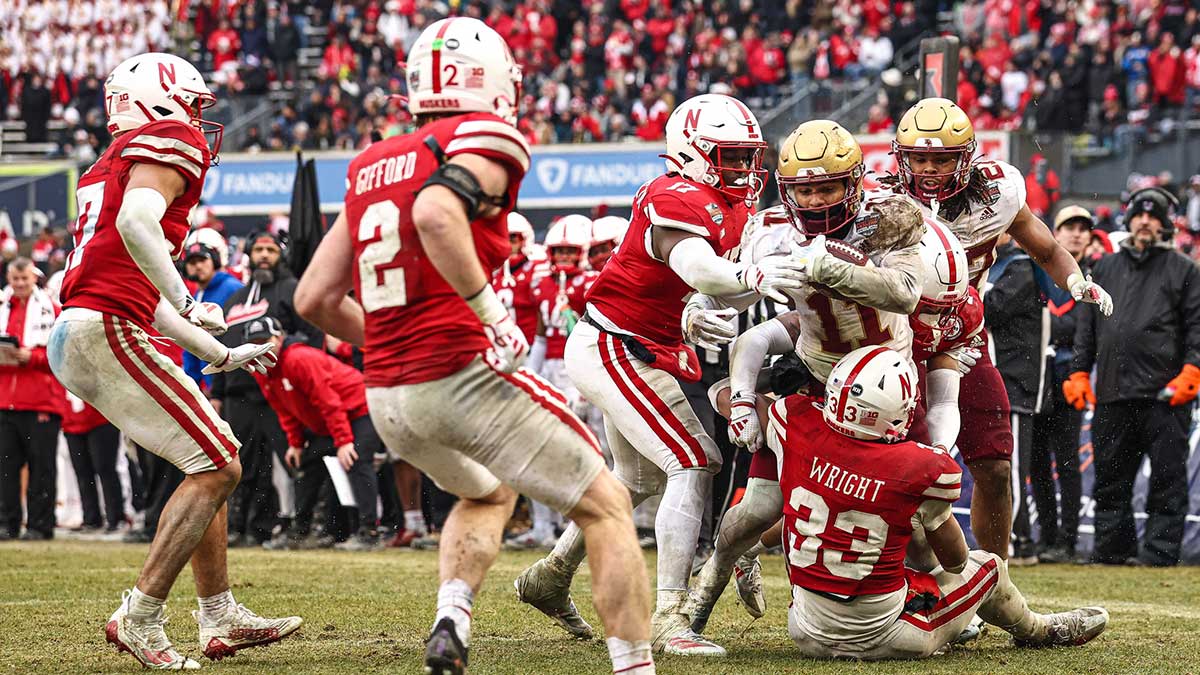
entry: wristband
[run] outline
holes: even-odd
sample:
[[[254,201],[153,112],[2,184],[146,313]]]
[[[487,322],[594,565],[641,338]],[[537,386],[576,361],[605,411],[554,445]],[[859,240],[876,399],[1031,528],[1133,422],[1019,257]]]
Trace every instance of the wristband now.
[[[485,283],[482,289],[465,300],[467,304],[480,320],[483,325],[493,325],[508,317],[508,310],[500,300],[489,283]]]

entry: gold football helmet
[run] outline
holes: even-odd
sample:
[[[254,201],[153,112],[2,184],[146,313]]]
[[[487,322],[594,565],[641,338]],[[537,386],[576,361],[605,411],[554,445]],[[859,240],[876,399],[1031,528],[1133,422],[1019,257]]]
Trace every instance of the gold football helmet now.
[[[835,122],[828,120],[813,120],[799,125],[784,141],[780,150],[776,176],[782,200],[795,222],[806,235],[813,236],[835,232],[851,222],[858,213],[863,193],[863,180],[865,169],[862,151],[852,134]],[[796,185],[822,183],[838,179],[845,180],[845,195],[841,200],[814,208],[800,206],[791,191]]]
[[[952,101],[944,98],[926,98],[919,101],[903,115],[897,127],[893,148],[902,185],[911,195],[927,204],[932,200],[944,201],[965,189],[968,183],[972,161],[977,146],[973,126],[965,112]],[[912,167],[910,153],[958,153],[954,170],[948,172],[922,171],[918,174]],[[922,184],[929,179],[936,179],[939,184],[936,188]]]

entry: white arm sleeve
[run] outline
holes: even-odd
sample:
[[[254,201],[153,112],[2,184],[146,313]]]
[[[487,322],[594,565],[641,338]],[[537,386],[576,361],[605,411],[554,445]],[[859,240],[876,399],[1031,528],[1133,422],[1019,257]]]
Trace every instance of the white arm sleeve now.
[[[693,294],[689,300],[700,305],[705,309],[712,310],[730,308],[737,309],[739,313],[744,311],[764,297],[753,291],[745,290],[737,294],[718,296],[711,296],[700,293]]]
[[[167,205],[164,196],[153,188],[138,187],[126,192],[116,219],[116,226],[132,259],[170,305],[178,313],[186,307],[191,297],[184,282],[172,261],[161,224]]]
[[[929,431],[931,443],[948,449],[953,447],[960,430],[960,417],[958,401],[961,374],[955,369],[939,369],[928,371],[927,380],[928,403],[926,414],[926,420]]]
[[[228,349],[206,331],[182,317],[174,307],[164,297],[160,299],[155,311],[154,328],[163,335],[172,338],[184,349],[201,359],[210,363],[218,362],[224,359]]]
[[[730,354],[730,384],[732,392],[754,391],[758,375],[767,356],[774,354],[782,354],[795,348],[795,344],[784,324],[776,318],[756,326],[739,336],[733,343]]]
[[[668,256],[667,265],[687,284],[701,293],[711,296],[727,296],[741,294],[747,290],[738,275],[743,266],[718,256],[710,244],[700,237],[688,237],[675,244]]]

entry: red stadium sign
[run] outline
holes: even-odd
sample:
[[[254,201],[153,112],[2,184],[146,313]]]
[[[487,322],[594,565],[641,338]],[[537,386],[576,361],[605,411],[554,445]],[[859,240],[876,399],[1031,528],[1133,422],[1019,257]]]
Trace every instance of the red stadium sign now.
[[[893,134],[875,134],[871,135],[856,136],[864,155],[864,161],[867,171],[863,187],[868,190],[879,187],[878,178],[889,173],[895,173],[897,169],[895,158],[891,153],[891,143],[894,138]],[[1008,135],[1002,132],[982,132],[977,135],[979,150],[978,155],[1002,161],[1009,162],[1009,152]]]

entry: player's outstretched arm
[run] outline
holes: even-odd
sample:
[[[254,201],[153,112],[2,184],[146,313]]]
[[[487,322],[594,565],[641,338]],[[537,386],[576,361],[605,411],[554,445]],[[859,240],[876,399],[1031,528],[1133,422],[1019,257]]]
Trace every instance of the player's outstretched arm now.
[[[156,164],[136,163],[131,169],[120,209],[116,218],[116,226],[132,259],[178,314],[186,314],[195,303],[172,260],[161,224],[168,205],[182,194],[186,187],[183,176],[175,169]]]
[[[655,255],[662,260],[689,286],[701,293],[710,296],[738,296],[750,290],[781,303],[789,302],[782,290],[799,288],[806,279],[801,263],[786,256],[770,256],[755,264],[734,263],[718,255],[711,244],[702,238],[684,231],[655,225],[652,229],[652,241]]]
[[[755,326],[740,336],[734,343],[730,353],[730,385],[735,396],[740,393],[755,391],[759,374],[766,358],[771,355],[782,354],[794,349],[800,333],[799,312],[792,311]]]
[[[1111,315],[1113,304],[1110,295],[1101,287],[1092,281],[1090,276],[1085,277],[1074,258],[1054,239],[1048,226],[1029,210],[1028,206],[1023,206],[1011,224],[1009,232],[1037,264],[1048,273],[1059,287],[1070,292],[1076,300],[1097,305],[1104,316]]]
[[[347,295],[353,286],[352,268],[353,252],[348,223],[343,210],[322,240],[314,256],[297,285],[293,298],[294,306],[301,317],[317,326],[328,334],[361,347],[364,343],[364,316],[362,307]]]

